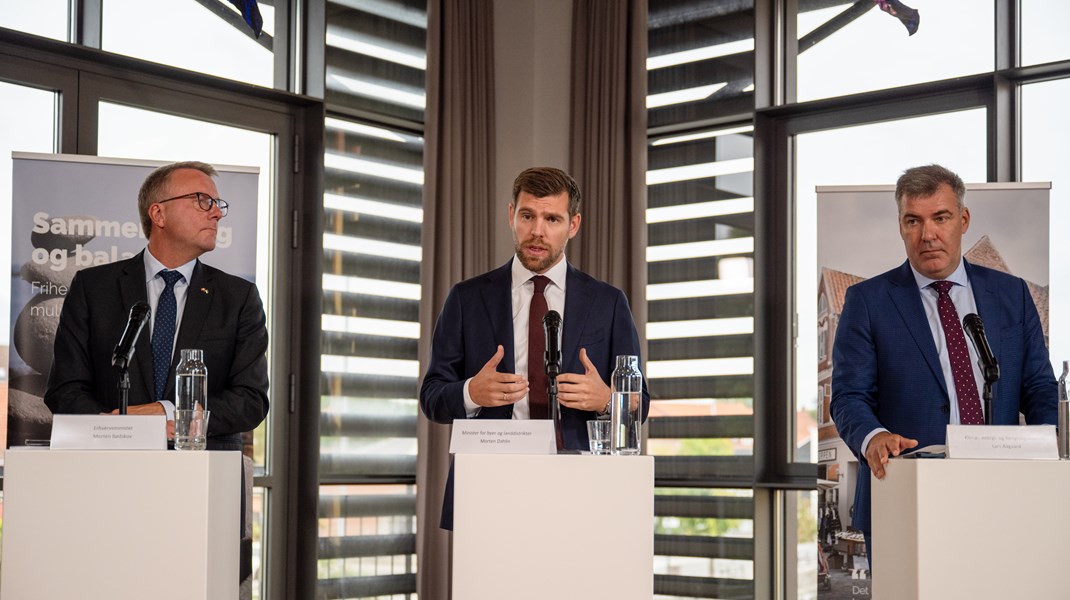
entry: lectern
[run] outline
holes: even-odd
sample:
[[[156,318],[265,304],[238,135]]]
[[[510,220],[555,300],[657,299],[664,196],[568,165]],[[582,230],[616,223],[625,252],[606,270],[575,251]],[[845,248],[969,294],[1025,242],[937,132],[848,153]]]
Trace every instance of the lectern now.
[[[77,451],[14,448],[7,451],[5,465],[2,575],[0,579],[0,596],[7,600],[34,600],[44,598],[106,598],[110,600],[170,600],[233,599],[238,597],[239,523],[241,473],[239,452]]]
[[[455,463],[453,597],[468,600],[544,600],[550,598],[612,598],[616,600],[649,600],[653,597],[654,463],[652,456],[532,455],[500,455],[456,454]]]
[[[1070,598],[1070,585],[1066,576],[1066,549],[1070,539],[1070,519],[1065,518],[1070,491],[1070,462],[1035,460],[897,459],[888,462],[886,479],[872,481],[873,549],[873,595],[879,599],[942,600],[949,598],[992,599],[1021,598]]]

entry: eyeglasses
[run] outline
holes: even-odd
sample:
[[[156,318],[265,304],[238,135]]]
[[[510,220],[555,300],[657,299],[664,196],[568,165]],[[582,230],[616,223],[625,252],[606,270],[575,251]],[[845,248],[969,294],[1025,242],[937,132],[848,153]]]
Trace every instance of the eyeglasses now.
[[[229,203],[221,198],[214,198],[206,193],[200,192],[195,192],[174,197],[159,201],[156,203],[165,203],[174,200],[195,197],[198,203],[199,208],[207,212],[211,210],[214,205],[219,207],[222,216],[225,217],[228,213]]]

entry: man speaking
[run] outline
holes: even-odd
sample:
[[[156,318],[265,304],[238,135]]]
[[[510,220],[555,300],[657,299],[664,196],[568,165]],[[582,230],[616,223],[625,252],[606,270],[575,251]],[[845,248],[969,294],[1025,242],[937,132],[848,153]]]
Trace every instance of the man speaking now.
[[[543,360],[545,347],[544,318],[549,310],[562,314],[561,373],[558,377],[563,447],[578,450],[588,448],[586,422],[608,411],[611,395],[609,383],[616,355],[640,355],[639,339],[625,293],[570,266],[565,258],[566,243],[578,233],[581,220],[579,187],[569,175],[559,169],[543,167],[527,169],[515,179],[509,211],[509,223],[515,246],[515,256],[503,266],[455,285],[446,299],[433,334],[431,359],[421,387],[420,402],[424,414],[434,422],[449,424],[456,419],[544,419],[550,417]],[[448,482],[442,524],[448,530],[452,525],[452,479]],[[643,416],[650,404],[644,378]]]

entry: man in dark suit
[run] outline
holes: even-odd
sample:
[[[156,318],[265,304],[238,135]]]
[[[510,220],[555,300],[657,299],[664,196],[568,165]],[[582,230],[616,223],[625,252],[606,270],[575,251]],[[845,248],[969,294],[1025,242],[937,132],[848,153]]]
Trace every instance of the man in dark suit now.
[[[1030,424],[1056,424],[1056,385],[1038,314],[1026,283],[1020,278],[968,263],[962,258],[961,241],[970,224],[970,212],[964,205],[965,187],[958,176],[937,164],[909,169],[900,177],[896,189],[900,232],[909,259],[901,266],[848,288],[834,343],[831,414],[841,436],[864,467],[858,476],[852,524],[870,538],[870,473],[883,480],[888,458],[911,448],[945,443],[946,425],[984,423],[979,393],[984,381],[973,345],[966,342],[961,325],[964,315],[976,312],[983,320],[989,342],[1000,367],[1000,378],[994,387],[993,424],[1018,424],[1020,412]]]
[[[220,200],[213,179],[217,171],[203,162],[184,162],[160,167],[147,177],[139,193],[138,209],[148,244],[146,250],[132,258],[80,271],[74,278],[64,302],[54,346],[54,358],[44,402],[54,414],[118,413],[118,374],[111,364],[112,352],[123,331],[132,305],[147,301],[152,309],[152,323],[139,338],[129,369],[130,381],[129,414],[166,414],[169,422],[173,421],[174,372],[180,356],[176,349],[202,348],[208,372],[208,449],[242,450],[241,433],[254,429],[264,418],[268,410],[266,353],[268,342],[263,306],[254,284],[199,262],[198,256],[215,248],[218,221],[226,214],[227,202]],[[170,301],[172,308],[172,323],[163,324],[160,309]]]
[[[553,168],[530,168],[519,175],[514,183],[513,200],[509,207],[509,224],[515,243],[515,256],[502,267],[455,285],[446,300],[433,334],[431,359],[423,381],[420,398],[423,413],[432,421],[449,425],[456,419],[511,419],[548,418],[543,356],[530,348],[542,341],[542,318],[549,309],[562,314],[562,366],[558,377],[563,446],[580,451],[588,447],[586,422],[607,412],[611,396],[609,383],[616,355],[639,355],[639,339],[627,299],[621,290],[590,277],[567,263],[564,253],[568,241],[578,233],[581,220],[579,187],[568,174]],[[443,513],[443,527],[449,529],[452,523],[452,482],[450,478]],[[649,397],[644,380],[643,415],[649,407]]]

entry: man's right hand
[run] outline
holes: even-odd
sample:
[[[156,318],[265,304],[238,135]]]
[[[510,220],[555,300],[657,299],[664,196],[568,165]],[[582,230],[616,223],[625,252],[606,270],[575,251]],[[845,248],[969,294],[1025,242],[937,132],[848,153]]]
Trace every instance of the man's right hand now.
[[[903,451],[918,446],[918,441],[885,431],[878,433],[871,439],[865,452],[865,458],[872,472],[877,478],[882,480],[885,476],[885,470],[884,465],[888,463],[889,456],[897,456]]]
[[[469,383],[468,391],[474,404],[485,407],[494,407],[512,404],[524,398],[528,392],[528,381],[523,377],[509,373],[500,373],[496,371],[498,365],[504,356],[504,348],[499,344],[495,353]]]

